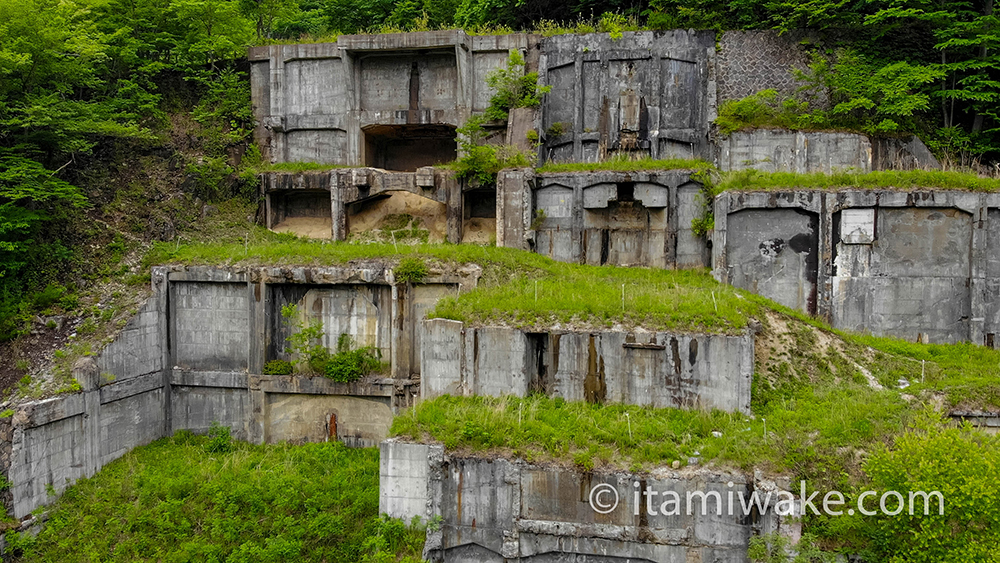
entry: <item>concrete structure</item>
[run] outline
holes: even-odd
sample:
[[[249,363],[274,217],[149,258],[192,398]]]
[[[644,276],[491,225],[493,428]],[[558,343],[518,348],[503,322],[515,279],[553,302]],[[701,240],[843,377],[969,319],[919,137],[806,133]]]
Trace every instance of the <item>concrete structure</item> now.
[[[602,331],[588,332],[556,331],[541,333],[501,327],[466,327],[460,322],[441,319],[424,320],[424,333],[421,343],[421,364],[426,368],[421,380],[421,397],[427,399],[446,394],[456,395],[525,396],[534,391],[572,401],[605,402],[644,405],[659,408],[700,408],[749,413],[751,380],[754,368],[754,343],[752,335],[735,336],[636,331]]]
[[[432,272],[422,285],[396,284],[387,265],[373,261],[359,266],[225,269],[205,267],[154,267],[152,274],[154,294],[112,343],[95,359],[85,358],[73,372],[84,392],[16,405],[12,418],[0,419],[0,437],[7,437],[1,470],[13,483],[5,505],[19,519],[52,500],[48,486],[59,492],[75,480],[89,475],[133,448],[183,429],[204,432],[215,422],[231,428],[234,437],[256,443],[285,441],[295,443],[335,439],[353,446],[374,446],[386,437],[394,413],[413,404],[419,390],[420,334],[418,322],[442,295],[466,291],[478,283],[478,267]],[[353,383],[338,383],[323,377],[261,375],[264,364],[271,359],[290,359],[284,345],[289,329],[281,314],[283,306],[297,304],[298,322],[323,324],[325,346],[334,350],[339,334],[349,334],[356,343],[377,347],[389,365],[389,377],[369,378]]]
[[[447,563],[586,561],[603,563],[626,562],[704,561],[742,563],[748,562],[746,547],[751,534],[777,532],[798,538],[800,525],[777,513],[778,489],[773,482],[756,481],[742,475],[704,470],[656,471],[651,475],[591,472],[539,466],[503,459],[462,458],[445,454],[442,446],[404,443],[389,439],[381,444],[380,511],[401,519],[442,517],[441,530],[429,531],[423,557],[431,561]],[[754,492],[767,499],[762,512],[743,513],[736,494],[732,512],[726,504],[732,492],[748,498]],[[645,504],[645,492],[656,492],[663,501],[675,493],[680,501],[677,507],[654,500],[651,512]],[[610,507],[612,498],[618,499],[615,507],[600,514],[591,503],[592,494],[603,489],[607,497],[598,497],[599,506]]]
[[[256,136],[265,156],[273,162],[301,161],[413,171],[417,168],[454,160],[457,152],[455,128],[463,126],[472,112],[487,109],[491,95],[484,78],[490,70],[505,65],[510,49],[526,51],[529,68],[537,65],[537,38],[526,34],[470,36],[459,30],[393,34],[340,36],[335,43],[267,46],[250,49],[252,101],[259,125]]]
[[[446,225],[446,242],[462,243],[464,233],[475,228],[472,219],[479,215],[494,217],[495,190],[487,190],[485,207],[480,201],[483,197],[481,191],[459,183],[452,172],[423,166],[415,172],[392,172],[371,168],[337,169],[326,171],[295,173],[264,173],[262,187],[265,198],[266,226],[270,229],[279,229],[286,224],[290,225],[295,218],[319,218],[325,228],[317,237],[343,241],[352,230],[352,219],[373,203],[389,198],[398,193],[409,193],[439,204],[438,214]]]
[[[996,333],[1000,332],[1000,260],[995,259],[1000,248],[1000,195],[957,191],[875,191],[849,190],[833,192],[803,190],[778,192],[728,192],[715,200],[715,230],[713,234],[713,267],[718,279],[826,319],[837,328],[932,342],[970,341],[997,347]]]
[[[853,133],[796,132],[783,130],[756,130],[735,132],[719,140],[720,147],[717,163],[722,171],[754,169],[766,172],[829,173],[844,171],[870,172],[872,168],[872,145],[867,136]]]
[[[709,141],[709,127],[716,114],[714,57],[715,37],[713,32],[675,30],[663,32],[628,32],[615,39],[606,34],[561,35],[545,38],[541,43],[539,69],[541,83],[552,87],[541,108],[544,139],[541,160],[557,162],[598,162],[616,154],[633,154],[662,158],[711,158],[712,150]]]
[[[498,183],[497,218],[498,244],[532,250],[557,260],[595,265],[647,266],[665,268],[707,267],[710,262],[710,250],[705,238],[693,235],[691,222],[702,215],[705,203],[701,184],[691,179],[691,170],[618,172],[536,173],[527,169],[504,171]]]

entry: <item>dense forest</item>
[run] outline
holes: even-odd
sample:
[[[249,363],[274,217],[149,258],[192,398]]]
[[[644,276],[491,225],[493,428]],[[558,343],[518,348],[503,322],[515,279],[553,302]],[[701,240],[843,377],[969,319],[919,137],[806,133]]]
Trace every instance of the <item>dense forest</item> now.
[[[253,126],[245,59],[247,46],[277,42],[333,40],[339,33],[381,32],[461,27],[472,33],[502,33],[518,30],[554,33],[681,28],[807,30],[814,63],[802,76],[803,96],[791,100],[757,99],[757,106],[772,104],[801,128],[852,127],[874,134],[916,133],[947,162],[988,171],[1000,157],[997,95],[1000,91],[1000,31],[991,0],[816,0],[809,2],[776,0],[246,0],[0,0],[0,341],[26,333],[39,310],[73,310],[80,287],[131,271],[117,264],[143,241],[170,240],[185,221],[197,221],[199,205],[237,197],[254,198],[254,168],[261,160],[249,137]],[[833,102],[826,108],[809,107],[809,95],[819,89]],[[151,178],[162,180],[165,190],[147,190]]]

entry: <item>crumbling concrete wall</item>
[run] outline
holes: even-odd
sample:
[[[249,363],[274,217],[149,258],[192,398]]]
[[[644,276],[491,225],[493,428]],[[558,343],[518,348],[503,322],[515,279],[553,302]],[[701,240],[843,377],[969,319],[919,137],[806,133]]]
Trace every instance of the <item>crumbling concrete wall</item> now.
[[[490,70],[505,65],[510,49],[521,50],[531,67],[537,67],[537,37],[526,34],[472,37],[459,29],[416,33],[340,36],[335,43],[257,47],[250,49],[253,112],[259,124],[255,135],[267,158],[273,162],[300,161],[406,170],[453,160],[456,154],[455,129],[465,124],[472,111],[484,111],[491,95],[484,78]]]
[[[617,39],[605,34],[559,35],[542,39],[539,66],[540,82],[552,87],[542,106],[543,146],[541,160],[556,162],[597,162],[615,154],[637,154],[660,158],[710,158],[709,125],[715,117],[714,32],[674,30],[665,32],[627,32]]]
[[[932,342],[953,342],[965,340],[996,346],[994,335],[1000,326],[996,303],[999,268],[993,268],[992,258],[1000,244],[996,236],[998,195],[954,191],[874,191],[852,190],[829,192],[803,190],[783,192],[729,192],[716,198],[713,264],[717,278],[828,320],[837,328]]]
[[[504,232],[498,234],[498,244],[532,250],[557,260],[595,265],[647,266],[665,268],[708,267],[710,255],[706,238],[694,235],[691,221],[703,214],[701,183],[691,180],[691,170],[619,172],[544,173],[536,174],[527,169],[502,174],[498,188],[498,223]]]
[[[97,357],[98,371],[107,379],[123,380],[162,371],[163,336],[161,331],[158,301],[151,299],[144,302],[136,313],[110,344],[105,347]]]
[[[829,173],[840,171],[870,172],[872,168],[872,144],[867,136],[855,133],[805,132],[760,129],[751,131],[738,131],[719,139],[718,167],[724,171],[752,169],[768,172]]]
[[[775,532],[797,537],[800,525],[776,513],[777,490],[773,484],[746,478],[742,475],[705,470],[657,471],[654,476],[607,472],[583,472],[501,459],[462,458],[446,454],[441,447],[388,440],[381,445],[380,511],[402,519],[442,517],[441,529],[428,532],[424,558],[442,563],[473,562],[584,560],[607,563],[625,561],[690,561],[747,562],[747,547],[751,534]],[[773,490],[761,513],[744,514],[738,505],[731,511],[728,504],[718,509],[713,494],[726,503],[734,491],[748,497],[755,491],[763,495]],[[658,499],[646,506],[646,492],[666,496],[675,492],[683,505],[676,516],[670,506],[664,509]],[[599,499],[602,512],[593,509],[592,493],[603,489],[607,496]],[[701,493],[711,500],[702,500]]]
[[[525,396],[530,392],[538,392],[572,401],[606,402],[680,408],[717,409],[749,413],[751,380],[753,368],[753,335],[736,336],[687,334],[642,331],[626,332],[617,331],[528,333],[519,329],[494,327],[476,328],[445,319],[428,319],[425,323],[421,360],[427,368],[421,378],[421,397],[427,399],[446,394],[456,395]]]
[[[452,171],[423,166],[415,172],[393,172],[372,168],[337,169],[294,173],[284,172],[270,172],[262,175],[262,193],[264,197],[266,227],[278,231],[286,231],[305,236],[344,241],[352,230],[352,216],[360,213],[365,207],[399,193],[409,193],[443,205],[443,216],[437,220],[445,225],[446,241],[454,243],[462,242],[465,222],[467,193]]]
[[[5,504],[16,518],[26,517],[36,508],[54,500],[48,489],[58,492],[130,450],[181,429],[206,432],[214,422],[230,428],[235,438],[261,443],[338,440],[352,446],[375,446],[386,437],[394,413],[413,404],[418,384],[410,375],[419,372],[419,341],[414,341],[417,325],[414,315],[422,316],[437,298],[475,287],[480,273],[478,267],[465,267],[445,272],[431,272],[423,285],[395,284],[393,271],[374,261],[363,266],[276,268],[153,267],[153,295],[121,333],[96,359],[86,358],[73,370],[83,392],[17,405],[11,418],[0,420],[0,436],[9,435],[9,450],[0,450],[0,469],[12,482]],[[285,332],[279,306],[298,302],[309,316],[323,322],[329,335],[343,328],[361,343],[377,345],[390,365],[390,377],[369,378],[353,383],[338,383],[323,377],[260,375],[266,361],[283,356]],[[326,341],[335,348],[335,336]]]

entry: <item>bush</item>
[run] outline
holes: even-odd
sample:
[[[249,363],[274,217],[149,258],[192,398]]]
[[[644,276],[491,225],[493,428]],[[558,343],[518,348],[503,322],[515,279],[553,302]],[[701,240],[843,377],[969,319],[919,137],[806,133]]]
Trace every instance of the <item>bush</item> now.
[[[232,451],[233,447],[230,428],[225,426],[220,425],[217,421],[212,421],[208,434],[209,440],[205,447],[206,451],[210,453],[227,453]]]
[[[410,283],[421,283],[429,273],[429,269],[422,259],[414,257],[402,259],[399,264],[394,270],[395,279],[399,282]]]
[[[263,369],[263,375],[292,375],[293,369],[292,363],[284,360],[273,360],[266,363]]]
[[[370,346],[352,349],[352,341],[349,335],[341,334],[338,340],[338,352],[332,356],[325,366],[325,375],[337,382],[353,382],[368,374],[378,370],[381,366],[380,352],[375,348]]]

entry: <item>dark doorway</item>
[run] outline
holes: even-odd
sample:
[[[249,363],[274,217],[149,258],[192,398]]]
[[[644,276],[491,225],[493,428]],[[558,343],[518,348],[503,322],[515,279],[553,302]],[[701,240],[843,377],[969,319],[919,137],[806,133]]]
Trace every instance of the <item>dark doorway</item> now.
[[[365,145],[365,165],[395,171],[414,171],[420,167],[446,163],[453,161],[457,158],[457,148],[455,127],[447,125],[374,125],[364,129]]]

